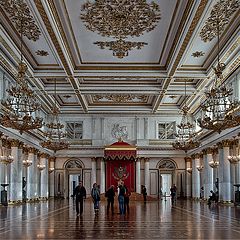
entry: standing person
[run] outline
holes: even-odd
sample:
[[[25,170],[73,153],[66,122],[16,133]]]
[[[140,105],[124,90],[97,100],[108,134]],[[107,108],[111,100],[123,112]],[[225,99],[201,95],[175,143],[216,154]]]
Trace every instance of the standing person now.
[[[129,215],[129,198],[131,194],[131,193],[127,187],[125,185],[125,189],[126,191],[124,197],[124,213],[128,213]]]
[[[177,192],[177,188],[175,184],[170,188],[170,192],[172,203],[172,204],[176,202]]]
[[[100,193],[100,191],[97,184],[95,183],[94,182],[93,187],[91,191],[91,194],[94,205],[94,210],[96,215],[98,214],[99,210]]]
[[[111,204],[111,211],[113,215],[114,213],[114,198],[115,196],[114,185],[111,185],[109,189],[107,191],[105,195],[107,198],[107,214],[109,214],[109,209]]]
[[[216,195],[213,191],[212,189],[211,192],[210,190],[211,195],[208,200],[208,205],[210,206],[212,201],[215,201],[216,203]]]
[[[144,200],[144,203],[146,203],[147,193],[147,191],[145,186],[142,186],[142,192]]]
[[[80,181],[78,186],[74,189],[73,196],[73,197],[76,196],[76,208],[77,216],[79,216],[79,212],[81,216],[83,212],[83,199],[86,199],[86,190],[82,183],[82,181]],[[80,204],[80,213],[79,210],[79,202]]]
[[[119,188],[118,193],[118,198],[119,206],[120,214],[123,215],[124,213],[124,201],[125,189],[124,184],[122,181],[118,187]]]

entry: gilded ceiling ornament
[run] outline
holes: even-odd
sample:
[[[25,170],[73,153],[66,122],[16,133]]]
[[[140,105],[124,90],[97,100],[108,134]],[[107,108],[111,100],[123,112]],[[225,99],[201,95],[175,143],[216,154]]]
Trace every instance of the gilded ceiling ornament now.
[[[153,2],[149,3],[145,0],[126,0],[122,1],[118,0],[97,0],[93,3],[88,1],[82,5],[82,11],[81,18],[85,24],[86,28],[91,31],[96,32],[102,36],[120,38],[125,38],[129,36],[138,37],[144,33],[142,32],[150,32],[156,27],[156,23],[161,19],[160,14],[160,10],[158,4]]]
[[[203,56],[204,56],[205,53],[201,51],[197,51],[193,53],[192,52],[192,56],[197,58]]]
[[[24,1],[25,0],[0,0],[0,5],[8,14],[11,21],[15,24],[16,28],[16,29],[20,34],[20,32],[30,40],[34,41],[38,40],[41,33],[33,18],[27,5]]]
[[[108,49],[113,51],[113,56],[115,56],[121,59],[122,58],[128,56],[128,52],[134,48],[138,49],[138,50],[142,48],[145,44],[146,45],[148,44],[144,42],[137,42],[125,41],[121,39],[120,39],[116,41],[103,42],[101,41],[94,42],[94,44],[98,45],[101,49],[110,48]]]
[[[125,94],[98,94],[93,96],[93,101],[96,102],[100,102],[100,100],[105,99],[106,99],[115,103],[119,103],[136,102],[146,102],[148,97],[147,95],[143,95]]]
[[[205,24],[200,33],[200,35],[201,39],[205,42],[210,41],[216,37],[218,32],[218,26],[219,28],[219,34],[222,34],[226,25],[230,22],[230,19],[233,14],[239,7],[239,0],[222,0],[217,3],[214,6],[211,12],[210,17],[206,20]]]
[[[37,50],[36,53],[37,55],[42,56],[47,56],[50,54],[46,51],[42,50]]]
[[[96,32],[100,35],[104,37],[112,37],[118,39],[115,41],[104,41],[106,42],[98,41],[93,43],[97,45],[102,49],[108,48],[109,50],[113,50],[113,56],[120,58],[128,56],[128,51],[135,49],[133,48],[140,49],[148,43],[142,42],[132,42],[123,40],[129,37],[138,37],[145,32],[149,32],[153,30],[156,26],[158,21],[161,19],[159,5],[153,2],[149,3],[145,0],[126,0],[122,1],[118,0],[97,0],[93,3],[89,2],[89,1],[82,5],[82,13],[80,17],[83,21],[87,29],[91,31]]]

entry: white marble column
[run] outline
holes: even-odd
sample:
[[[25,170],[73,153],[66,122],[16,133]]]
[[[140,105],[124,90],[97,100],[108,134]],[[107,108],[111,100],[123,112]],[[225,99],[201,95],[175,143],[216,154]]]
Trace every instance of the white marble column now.
[[[184,158],[185,160],[185,169],[186,167],[185,174],[185,179],[186,185],[185,196],[188,198],[190,198],[192,195],[191,187],[192,181],[191,182],[192,174],[191,159],[190,157],[186,157]]]
[[[200,156],[199,154],[195,154],[193,157],[192,162],[192,195],[193,199],[200,199],[200,173],[198,169],[196,168],[199,167],[201,163],[200,162]]]
[[[105,162],[103,158],[101,158],[100,163],[100,175],[101,177],[100,190],[101,193],[105,193],[106,189],[105,190],[106,185],[105,184],[105,178],[106,178],[105,174],[106,176],[105,171]]]
[[[228,159],[229,153],[229,147],[230,143],[228,140],[224,140],[220,143],[222,143],[222,154],[218,157],[220,157],[219,161],[220,159],[219,168],[221,165],[222,173],[222,180],[219,184],[219,191],[220,201],[224,202],[222,203],[227,203],[231,202],[231,184],[230,167],[230,163]]]
[[[207,178],[208,176],[207,183],[207,189],[208,193],[207,197],[208,199],[209,195],[211,195],[210,191],[213,190],[214,190],[214,185],[213,172],[213,168],[208,164],[213,161],[213,150],[212,148],[208,148],[207,151],[207,160],[206,158],[208,167],[208,173]]]
[[[49,187],[49,197],[54,197],[55,193],[55,159],[57,158],[53,157],[51,157],[48,159],[49,163],[49,185],[48,183]]]
[[[91,185],[92,187],[95,182],[96,184],[96,163],[97,159],[94,157],[92,157],[91,160],[92,169],[91,178]]]
[[[4,164],[0,163],[0,184],[6,183],[5,182],[5,175]],[[2,138],[3,134],[4,133],[0,132],[0,147],[1,145],[0,150],[0,156],[3,156],[3,142],[1,136]]]
[[[212,155],[212,151],[214,151],[210,148],[203,150],[203,173],[204,191],[204,198],[205,200],[208,199],[211,194],[210,191],[213,190],[213,169],[210,167],[209,162],[213,160]]]
[[[47,199],[48,197],[48,158],[47,160],[48,155],[44,153],[43,153],[41,154],[40,155],[40,165],[45,166],[45,168],[43,168],[40,172],[40,198],[43,199]]]
[[[140,165],[141,161],[140,163],[140,158],[137,158],[136,161],[136,193],[140,193],[141,195],[141,174]]]
[[[15,203],[22,200],[22,164],[21,157],[19,153],[19,147],[18,149],[20,142],[17,140],[13,139],[12,141],[11,139],[11,155],[13,156],[14,160],[10,165],[10,176],[9,195],[9,202],[14,203]]]
[[[240,184],[240,162],[239,160],[236,166],[236,184]],[[237,141],[236,149],[236,153],[239,158],[240,158],[240,140]],[[236,191],[236,188],[235,189]]]
[[[30,147],[28,150],[28,160],[31,161],[32,161],[32,165],[26,170],[28,170],[27,177],[27,199],[29,200],[33,200],[37,198],[38,196],[38,175],[39,175],[37,167],[38,162],[37,161],[36,153],[37,153],[35,148]]]
[[[145,185],[147,192],[148,195],[150,195],[150,191],[151,193],[150,188],[150,169],[149,158],[145,158],[144,165],[144,175]]]

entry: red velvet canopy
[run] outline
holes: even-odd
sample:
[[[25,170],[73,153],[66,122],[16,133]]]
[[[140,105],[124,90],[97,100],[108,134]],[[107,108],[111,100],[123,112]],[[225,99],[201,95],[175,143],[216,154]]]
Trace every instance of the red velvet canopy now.
[[[134,161],[136,157],[136,147],[128,143],[121,140],[118,141],[106,147],[105,148],[104,155],[106,160],[132,160]]]
[[[125,185],[129,188],[130,191],[134,191],[135,181],[135,162],[134,162],[136,158],[136,147],[126,142],[119,140],[119,141],[114,143],[110,145],[105,148],[104,155],[106,162],[106,170],[107,188],[108,188],[112,185],[117,186],[120,181],[123,181]]]

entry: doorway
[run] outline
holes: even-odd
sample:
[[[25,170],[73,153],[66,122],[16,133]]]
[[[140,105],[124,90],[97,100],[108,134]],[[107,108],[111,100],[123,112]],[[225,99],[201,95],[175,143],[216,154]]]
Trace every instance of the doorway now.
[[[170,189],[172,185],[172,174],[168,173],[164,173],[160,174],[160,183],[162,195],[166,196],[170,196]]]
[[[73,192],[76,186],[78,185],[79,181],[81,181],[81,174],[69,174],[69,182],[68,180],[69,184],[68,188],[69,190],[68,195],[69,197],[74,194],[73,193]]]

